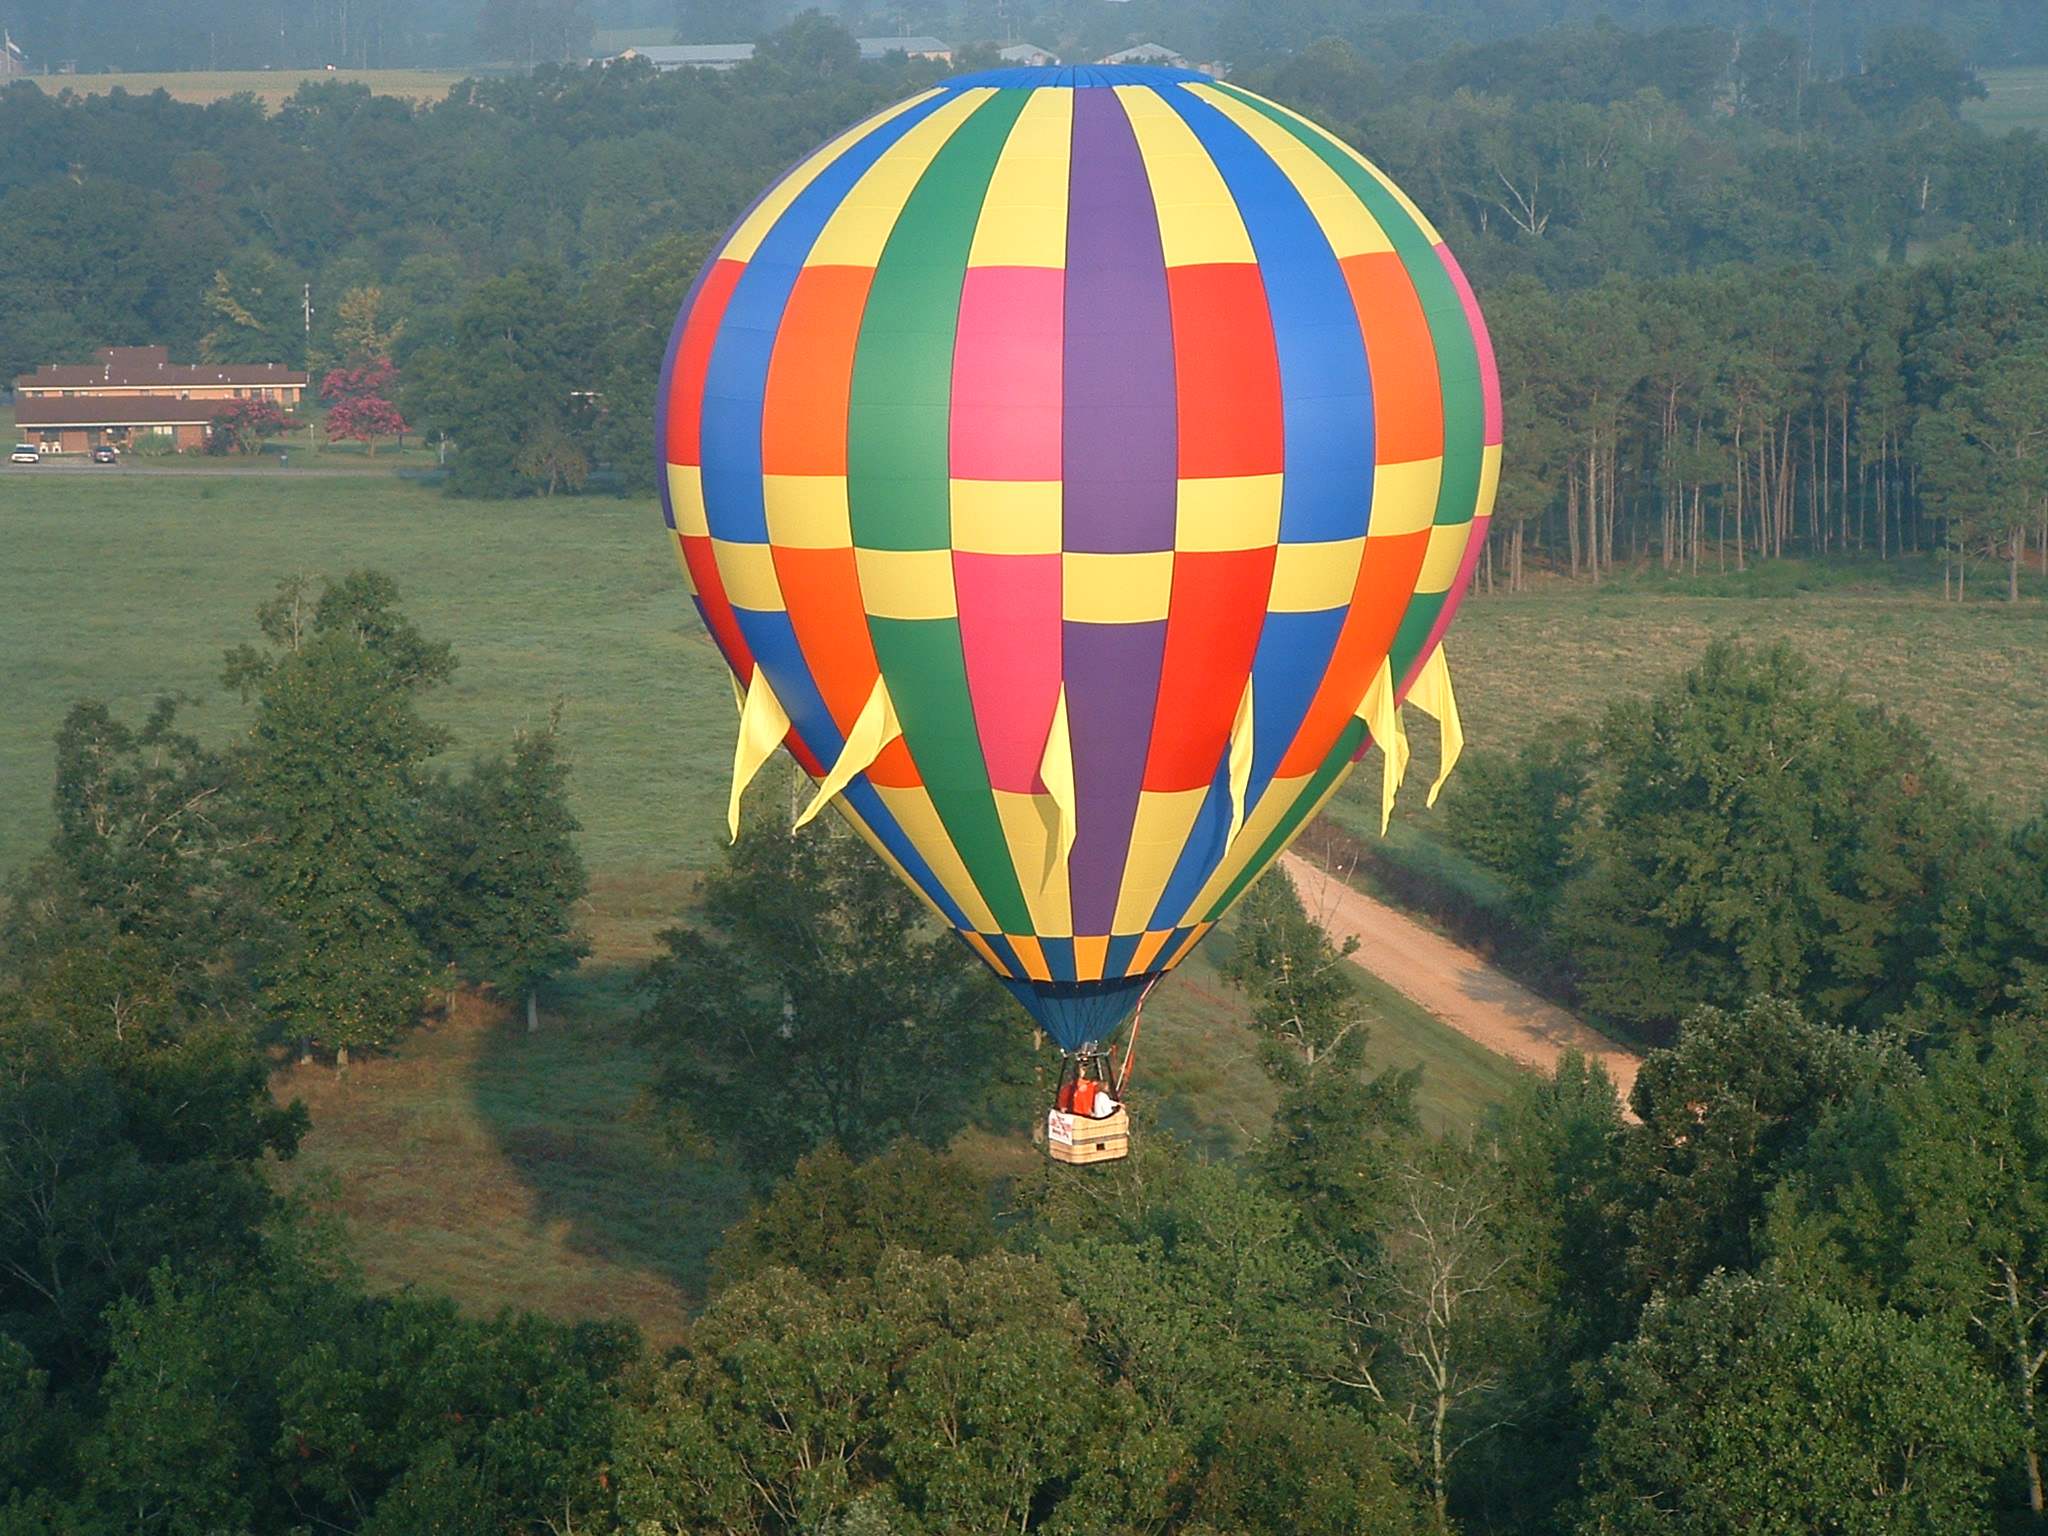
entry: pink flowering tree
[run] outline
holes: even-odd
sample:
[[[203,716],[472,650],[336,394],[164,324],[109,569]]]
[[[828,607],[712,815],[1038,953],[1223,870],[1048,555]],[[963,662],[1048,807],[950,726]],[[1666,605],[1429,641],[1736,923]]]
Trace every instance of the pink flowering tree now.
[[[402,446],[403,435],[410,429],[389,397],[396,390],[397,372],[389,361],[377,359],[356,368],[341,367],[329,371],[322,382],[320,395],[329,405],[326,427],[329,440],[350,440],[363,442],[373,458],[379,438],[397,438]]]
[[[213,414],[211,430],[206,443],[206,451],[212,454],[252,454],[260,450],[263,440],[287,430],[291,423],[276,403],[267,399],[249,398],[223,401]]]

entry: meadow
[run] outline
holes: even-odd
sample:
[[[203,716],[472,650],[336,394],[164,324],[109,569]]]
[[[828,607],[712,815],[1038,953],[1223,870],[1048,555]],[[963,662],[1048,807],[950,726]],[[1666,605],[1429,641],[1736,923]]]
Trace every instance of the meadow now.
[[[149,73],[58,74],[27,77],[52,96],[68,90],[81,95],[107,95],[119,89],[133,95],[147,95],[161,89],[177,100],[203,106],[242,93],[253,96],[274,113],[302,84],[310,82],[361,83],[378,95],[401,97],[421,104],[441,100],[460,79],[477,72],[400,69],[368,70],[339,68],[326,70],[177,71]]]
[[[2036,66],[1986,68],[1977,72],[1988,93],[1984,100],[1965,103],[1963,117],[1988,133],[2005,133],[2015,129],[2048,130],[2048,67]]]
[[[0,868],[18,868],[48,836],[52,733],[72,699],[96,695],[135,716],[162,692],[189,694],[192,727],[218,743],[243,725],[244,708],[216,684],[222,649],[253,635],[253,609],[282,574],[381,567],[399,578],[409,612],[458,648],[460,670],[427,708],[456,738],[450,759],[495,748],[560,700],[583,844],[596,879],[586,918],[597,952],[582,973],[548,994],[537,1035],[473,1000],[419,1031],[396,1056],[347,1069],[283,1068],[278,1091],[308,1100],[315,1130],[284,1182],[349,1225],[363,1269],[379,1286],[430,1283],[481,1309],[528,1302],[568,1316],[626,1310],[657,1340],[671,1339],[702,1291],[707,1252],[747,1195],[727,1173],[676,1157],[640,1102],[651,1064],[634,1031],[634,977],[719,839],[733,723],[730,690],[688,603],[651,502],[595,497],[474,504],[399,476],[197,470],[161,474],[37,472],[0,476],[0,847]],[[1967,605],[1943,604],[1926,571],[1822,570],[1783,566],[1741,577],[1672,584],[1646,577],[1473,600],[1454,631],[1450,651],[1472,746],[1510,748],[1551,713],[1589,713],[1688,664],[1713,635],[1791,639],[1860,689],[1921,719],[1966,778],[2015,818],[2038,799],[2048,755],[2048,602],[1997,603],[1987,578]],[[1200,952],[1148,1006],[1139,1064],[1151,1112],[1210,1156],[1233,1156],[1265,1128],[1273,1107],[1240,999]],[[1517,1071],[1362,973],[1356,979],[1376,1066],[1423,1067],[1419,1104],[1432,1129],[1471,1125]],[[959,1152],[998,1174],[1034,1155],[1018,1128],[966,1137]],[[1425,721],[1396,832],[1426,836],[1435,816],[1421,807],[1435,746]],[[1355,831],[1377,820],[1371,764],[1336,808]]]

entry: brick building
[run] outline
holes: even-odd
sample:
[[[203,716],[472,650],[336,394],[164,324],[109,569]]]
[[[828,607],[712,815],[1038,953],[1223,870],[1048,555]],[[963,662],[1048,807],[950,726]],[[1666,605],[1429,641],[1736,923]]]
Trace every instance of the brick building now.
[[[295,409],[308,383],[307,375],[275,364],[223,365],[173,365],[164,347],[104,348],[91,364],[48,364],[14,382],[17,439],[38,444],[45,452],[82,453],[103,443],[126,447],[144,433],[167,437],[179,450],[204,446],[213,417],[224,401],[249,398],[272,400],[287,414]]]

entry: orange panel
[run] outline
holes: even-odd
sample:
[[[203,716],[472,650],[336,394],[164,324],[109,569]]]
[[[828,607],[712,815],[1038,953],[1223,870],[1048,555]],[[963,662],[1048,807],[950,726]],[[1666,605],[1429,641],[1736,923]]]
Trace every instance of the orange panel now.
[[[765,474],[808,475],[844,475],[847,471],[846,443],[850,384],[861,319],[874,270],[864,267],[822,265],[805,267],[798,276],[779,327],[765,387],[762,429],[762,469]]]
[[[774,546],[773,559],[787,612],[805,661],[842,737],[848,734],[872,694],[879,670],[866,620],[852,547],[813,549]],[[872,783],[894,788],[911,788],[921,782],[901,737],[888,744],[866,773]]]
[[[1445,451],[1441,387],[1434,343],[1415,287],[1399,257],[1389,252],[1349,256],[1341,261],[1360,323],[1367,351],[1373,394],[1376,462],[1397,463],[1437,457]]]

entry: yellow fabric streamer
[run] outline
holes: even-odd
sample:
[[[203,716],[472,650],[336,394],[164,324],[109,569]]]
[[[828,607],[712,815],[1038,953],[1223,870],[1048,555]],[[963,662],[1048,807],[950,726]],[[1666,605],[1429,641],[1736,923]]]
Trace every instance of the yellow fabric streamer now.
[[[1254,713],[1252,683],[1248,677],[1232,729],[1228,757],[1228,772],[1232,814],[1225,847],[1229,847],[1243,824],[1254,753]]]
[[[728,826],[732,841],[738,840],[742,795],[761,767],[786,738],[790,728],[790,720],[757,664],[749,688],[742,694],[735,678],[735,697],[740,706],[740,719],[728,808]]]
[[[1076,837],[1077,823],[1077,805],[1066,694],[1062,684],[1038,771],[1058,811],[1057,862],[1064,865],[1069,856]]]
[[[846,739],[840,755],[814,797],[792,828],[793,832],[808,824],[858,774],[870,766],[889,742],[902,734],[885,681],[878,676],[870,697]]]
[[[1438,774],[1428,793],[1427,804],[1432,807],[1462,752],[1464,736],[1443,647],[1439,644],[1432,652],[1409,691],[1408,702],[1437,720],[1440,728],[1440,765]]]
[[[1356,714],[1366,723],[1373,740],[1383,751],[1382,835],[1388,829],[1398,789],[1405,776],[1410,754],[1395,697],[1390,661],[1384,660]]]

